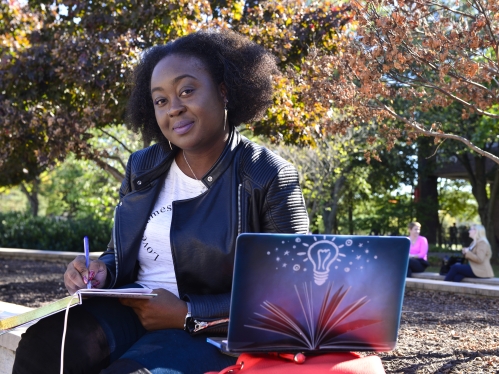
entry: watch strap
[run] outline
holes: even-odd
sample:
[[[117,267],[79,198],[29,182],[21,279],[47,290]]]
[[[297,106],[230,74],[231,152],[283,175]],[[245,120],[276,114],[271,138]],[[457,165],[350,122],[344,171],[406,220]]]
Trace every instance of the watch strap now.
[[[184,324],[184,330],[188,331],[187,327],[188,321],[189,323],[192,317],[191,312],[191,304],[188,302],[186,302],[187,306],[187,313],[185,317]]]

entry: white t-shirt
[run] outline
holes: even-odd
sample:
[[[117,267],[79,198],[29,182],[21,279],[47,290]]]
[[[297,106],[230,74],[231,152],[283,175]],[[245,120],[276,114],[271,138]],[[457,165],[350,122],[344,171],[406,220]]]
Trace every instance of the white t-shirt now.
[[[173,201],[189,199],[198,196],[206,191],[206,188],[202,182],[191,178],[184,174],[179,168],[175,161],[173,162],[148,221],[144,232],[138,257],[139,267],[137,283],[145,287],[152,289],[163,288],[179,296],[173,262],[170,243],[170,230],[172,217]]]

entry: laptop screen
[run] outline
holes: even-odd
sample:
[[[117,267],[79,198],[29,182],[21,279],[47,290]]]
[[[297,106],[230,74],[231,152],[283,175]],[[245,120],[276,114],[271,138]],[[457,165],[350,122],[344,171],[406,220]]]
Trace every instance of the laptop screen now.
[[[395,348],[400,319],[409,254],[410,240],[405,237],[274,234],[241,234],[237,240],[227,349],[231,352],[300,351],[331,351],[354,350],[385,351]]]

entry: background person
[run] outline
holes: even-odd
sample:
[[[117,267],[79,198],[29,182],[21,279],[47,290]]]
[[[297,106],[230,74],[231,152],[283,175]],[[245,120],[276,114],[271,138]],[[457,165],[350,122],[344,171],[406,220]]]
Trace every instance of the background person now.
[[[450,228],[449,226],[449,240],[451,249],[454,249],[453,245],[455,245],[457,249],[457,238],[458,230],[455,222]]]
[[[261,118],[272,101],[272,76],[278,73],[275,58],[260,46],[233,31],[200,31],[145,51],[135,71],[128,113],[132,128],[141,131],[144,138],[156,140],[156,144],[131,155],[120,191],[120,201],[116,209],[112,239],[106,252],[86,269],[83,255],[78,257],[68,265],[64,278],[67,289],[73,293],[91,283],[96,288],[116,288],[133,285],[151,288],[159,295],[149,300],[92,298],[69,310],[69,320],[65,346],[64,373],[201,373],[222,369],[235,363],[235,358],[225,355],[206,341],[206,334],[226,336],[230,302],[235,244],[239,232],[308,233],[308,217],[295,168],[274,153],[249,141],[237,132],[235,126]],[[13,374],[58,374],[64,313],[58,313],[31,326],[23,336],[17,349]]]
[[[428,245],[427,239],[420,235],[421,225],[419,222],[410,222],[408,226],[409,232],[409,236],[411,243],[409,257],[410,255],[407,273],[407,277],[411,277],[413,273],[417,273],[425,271],[429,264],[427,261]]]
[[[469,236],[473,240],[470,246],[462,250],[465,259],[469,260],[469,264],[454,264],[450,269],[445,278],[445,281],[461,282],[464,277],[474,278],[487,278],[494,277],[493,269],[490,263],[490,259],[492,255],[491,247],[486,237],[486,232],[484,226],[477,224],[472,224],[469,230]]]

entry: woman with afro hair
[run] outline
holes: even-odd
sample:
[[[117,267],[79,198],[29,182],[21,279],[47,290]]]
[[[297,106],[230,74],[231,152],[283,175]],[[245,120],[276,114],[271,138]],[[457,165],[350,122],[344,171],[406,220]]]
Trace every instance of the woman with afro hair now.
[[[235,363],[235,358],[224,354],[206,342],[206,336],[225,335],[227,331],[235,245],[238,234],[247,232],[307,233],[308,218],[295,168],[272,152],[244,138],[235,128],[241,124],[260,119],[272,101],[272,77],[278,73],[274,57],[263,48],[235,32],[210,30],[197,32],[145,51],[133,75],[132,90],[128,106],[128,119],[132,128],[142,133],[144,139],[154,141],[154,145],[130,155],[120,193],[120,200],[116,208],[112,238],[105,253],[86,267],[84,256],[79,256],[69,264],[64,277],[66,287],[71,294],[91,283],[94,288],[142,287],[153,289],[157,296],[151,299],[130,299],[92,298],[70,309],[65,342],[64,373],[201,373],[221,369]],[[17,350],[13,373],[58,373],[65,313],[57,313],[31,326],[23,336]]]

